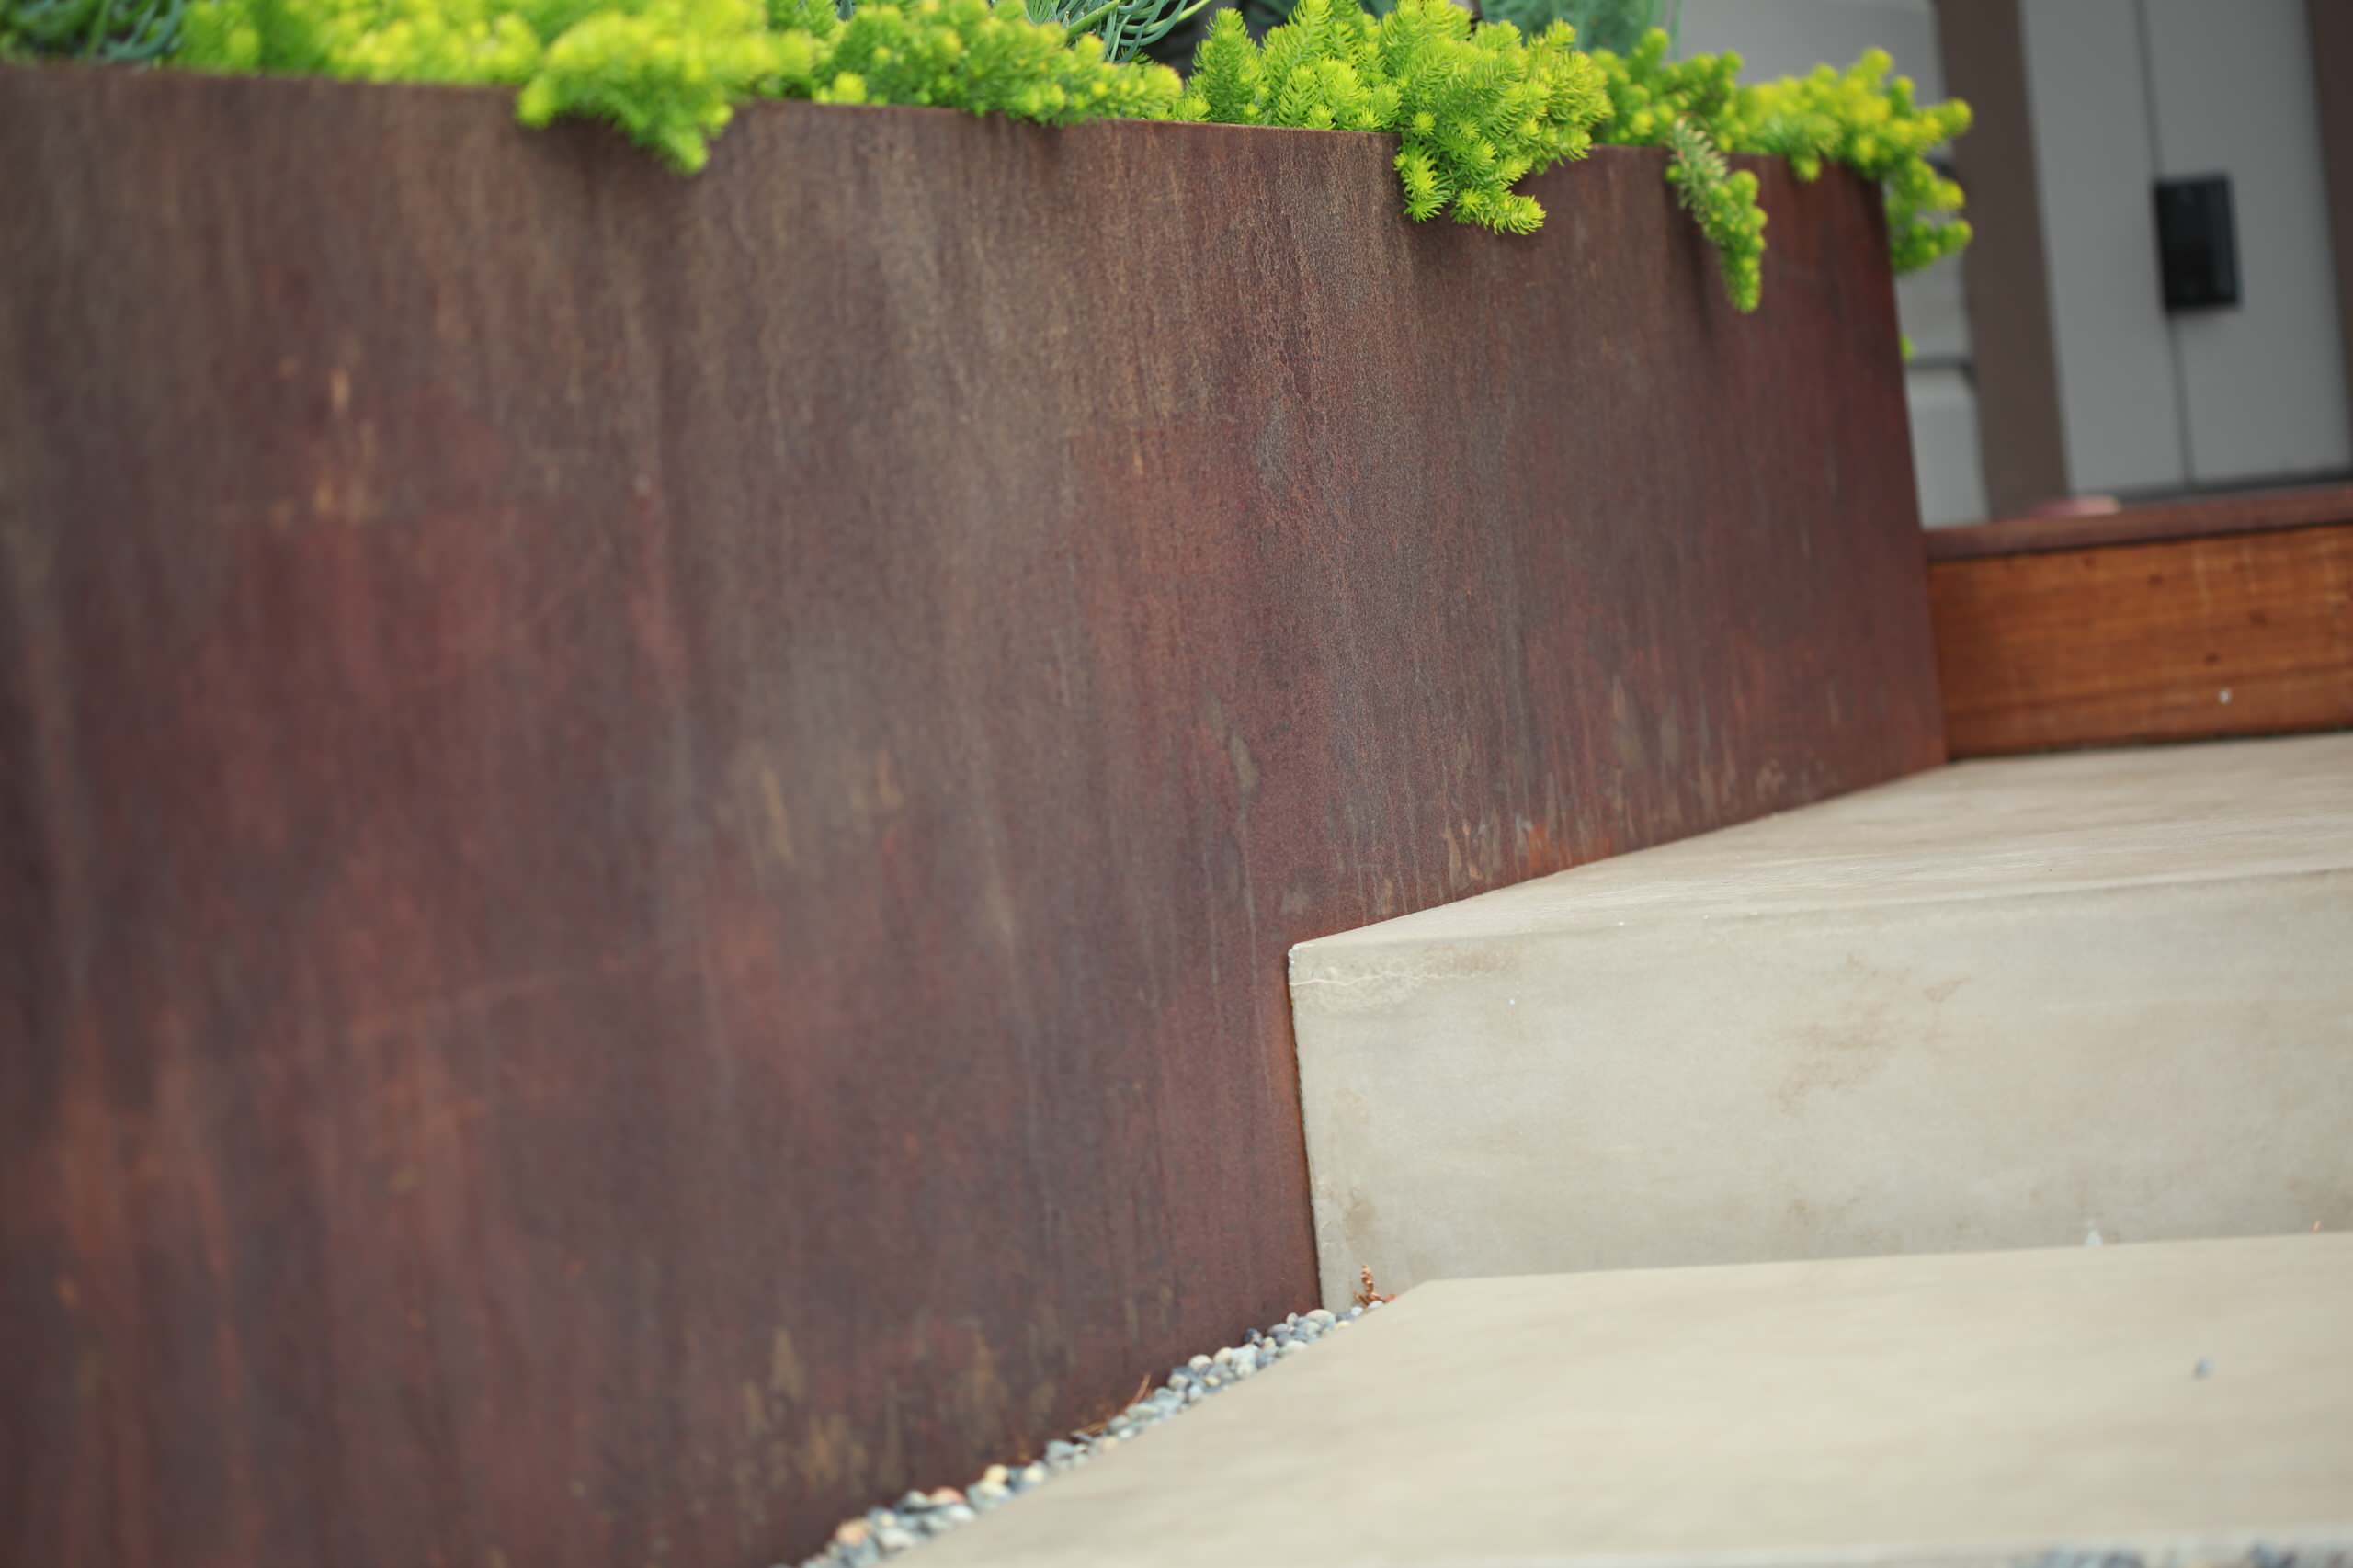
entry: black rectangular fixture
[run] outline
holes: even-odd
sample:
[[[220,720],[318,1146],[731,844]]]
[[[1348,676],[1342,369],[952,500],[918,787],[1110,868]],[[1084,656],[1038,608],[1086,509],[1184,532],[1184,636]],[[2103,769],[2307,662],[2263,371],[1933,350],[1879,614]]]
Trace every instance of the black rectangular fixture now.
[[[2172,312],[2238,305],[2241,298],[2232,190],[2227,176],[2158,180],[2154,190],[2165,309]]]

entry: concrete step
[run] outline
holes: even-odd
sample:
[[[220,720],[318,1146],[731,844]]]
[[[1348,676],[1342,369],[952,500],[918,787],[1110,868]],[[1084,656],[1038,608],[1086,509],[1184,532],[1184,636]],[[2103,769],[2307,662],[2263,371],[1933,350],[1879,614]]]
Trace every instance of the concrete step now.
[[[923,1551],[925,1567],[1347,1568],[1829,1564],[2020,1564],[2049,1551],[2137,1551],[2149,1564],[2240,1562],[2258,1544],[2310,1568],[2353,1562],[2353,1236],[2330,1235],[1471,1280],[1426,1285],[1319,1346]]]
[[[1468,1276],[1959,1250],[2285,1232],[2353,1225],[2353,735],[1974,762],[1295,948],[1290,985],[1326,1300],[1343,1301],[1364,1264],[1389,1288]]]

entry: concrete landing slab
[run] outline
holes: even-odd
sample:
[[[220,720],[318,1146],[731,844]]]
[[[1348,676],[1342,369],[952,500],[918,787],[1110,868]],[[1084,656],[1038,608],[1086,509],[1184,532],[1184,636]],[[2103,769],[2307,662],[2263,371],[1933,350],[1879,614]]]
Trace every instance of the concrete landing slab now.
[[[2353,735],[1976,762],[1297,947],[1290,983],[1326,1299],[1343,1301],[1364,1263],[1391,1289],[1454,1277],[2004,1247],[2273,1233],[2353,1224]]]
[[[2012,1563],[2053,1547],[2119,1547],[2184,1562],[2223,1561],[2258,1541],[2277,1548],[2353,1542],[2353,1236],[2296,1237],[1456,1281],[1424,1286],[1334,1338],[921,1552],[925,1568],[1129,1564],[1142,1568],[1433,1568],[1439,1565]]]

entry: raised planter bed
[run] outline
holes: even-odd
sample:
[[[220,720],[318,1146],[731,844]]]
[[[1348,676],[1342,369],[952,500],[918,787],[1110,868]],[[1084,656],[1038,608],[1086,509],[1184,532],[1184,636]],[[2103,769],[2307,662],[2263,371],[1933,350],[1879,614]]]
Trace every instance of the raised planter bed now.
[[[1735,317],[1653,153],[1606,152],[1534,182],[1552,219],[1526,241],[1403,222],[1382,138],[1125,123],[1057,133],[926,110],[756,108],[691,183],[590,128],[524,132],[502,94],[14,69],[0,81],[0,949],[9,953],[6,1320],[15,1555],[72,1563],[758,1563],[811,1548],[840,1517],[909,1484],[951,1481],[1128,1397],[1137,1372],[1308,1303],[1317,1291],[1281,956],[1292,942],[1927,767],[1943,755],[1883,233],[1872,191],[1761,165],[1774,246],[1763,311]]]

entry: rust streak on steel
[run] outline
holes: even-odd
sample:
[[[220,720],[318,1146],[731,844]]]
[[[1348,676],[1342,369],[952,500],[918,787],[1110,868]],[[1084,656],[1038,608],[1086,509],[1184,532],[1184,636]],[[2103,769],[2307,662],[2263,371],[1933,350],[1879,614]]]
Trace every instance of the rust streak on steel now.
[[[524,132],[500,95],[153,74],[0,71],[0,899],[5,1553],[79,1565],[757,1564],[813,1548],[838,1516],[910,1485],[949,1483],[1107,1408],[1144,1371],[1310,1301],[1316,1283],[1282,967],[1288,944],[1927,767],[1942,750],[1881,217],[1863,186],[1763,167],[1773,236],[1763,312],[1738,319],[1651,153],[1608,151],[1536,182],[1552,220],[1527,242],[1402,221],[1384,139],[1144,124],[1057,132],[939,112],[767,106],[741,116],[700,179],[678,180],[593,126]]]

